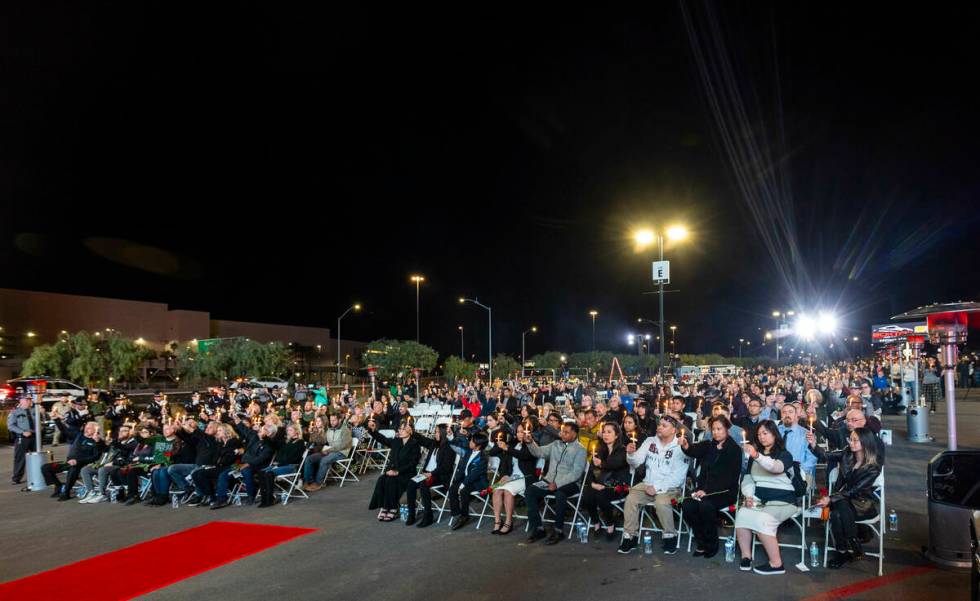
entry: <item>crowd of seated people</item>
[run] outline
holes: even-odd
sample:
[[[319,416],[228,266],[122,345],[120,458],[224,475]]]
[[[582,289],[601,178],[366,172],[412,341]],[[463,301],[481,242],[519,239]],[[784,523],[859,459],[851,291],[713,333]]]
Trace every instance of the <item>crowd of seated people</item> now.
[[[519,380],[489,384],[479,381],[416,388],[414,384],[360,397],[350,388],[330,399],[313,392],[300,403],[282,394],[259,397],[219,389],[172,408],[161,394],[139,415],[122,398],[105,411],[106,433],[94,421],[84,421],[84,403],[73,409],[63,434],[71,444],[66,461],[45,465],[43,474],[59,500],[71,499],[73,485],[81,478],[86,492],[80,503],[100,503],[112,497],[127,504],[165,505],[177,494],[183,504],[221,509],[234,503],[267,507],[274,503],[279,479],[300,473],[296,481],[307,494],[321,489],[358,447],[385,451],[368,506],[381,522],[395,522],[406,500],[406,526],[429,527],[449,512],[449,529],[460,530],[473,521],[473,509],[492,523],[491,535],[508,535],[525,519],[527,543],[559,544],[567,520],[589,522],[592,535],[619,541],[618,552],[628,555],[639,547],[643,532],[658,531],[661,551],[669,556],[679,551],[682,534],[690,533],[695,557],[713,558],[720,549],[719,527],[727,513],[741,559],[739,568],[767,575],[785,572],[779,546],[780,526],[810,506],[824,509],[837,551],[829,566],[842,567],[861,557],[867,534],[858,523],[880,512],[873,485],[884,463],[879,404],[861,393],[878,369],[862,364],[748,369],[737,375],[704,375],[684,383],[672,377],[630,389],[615,383]],[[412,408],[419,402],[447,404],[457,409],[449,421],[417,430]],[[841,475],[826,494],[819,494],[817,463],[838,466]],[[762,546],[766,561],[753,567],[753,539]],[[67,472],[64,485],[57,475]]]

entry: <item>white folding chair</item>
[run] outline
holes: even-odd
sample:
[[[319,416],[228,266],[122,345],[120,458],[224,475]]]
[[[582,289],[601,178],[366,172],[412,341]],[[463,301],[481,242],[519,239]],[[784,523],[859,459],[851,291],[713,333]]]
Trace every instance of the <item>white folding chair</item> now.
[[[621,513],[624,513],[625,495],[623,498],[612,501],[611,505]],[[631,489],[635,480],[635,468],[630,465],[630,481],[629,485]],[[592,524],[590,516],[587,521],[587,528],[591,530]],[[623,527],[619,527],[615,529],[621,532]],[[608,524],[604,524],[602,525],[608,526]]]
[[[331,468],[327,475],[327,480],[336,480],[340,482],[339,487],[342,487],[347,481],[359,482],[359,478],[355,472],[355,461],[357,450],[357,445],[353,443],[347,457],[343,459],[338,460],[331,465]]]
[[[798,499],[799,503],[796,513],[786,520],[783,524],[790,522],[794,524],[798,529],[800,533],[800,541],[799,545],[780,541],[777,533],[778,547],[783,548],[800,549],[800,563],[805,565],[807,549],[806,540],[806,518],[804,508],[807,504],[806,500],[806,496]],[[754,561],[755,547],[760,544],[754,531],[752,534],[752,550],[751,555]]]
[[[639,523],[639,528],[636,536],[641,540],[645,531],[663,533],[662,527],[658,525],[655,517],[657,512],[649,510],[655,507],[655,503],[650,502],[640,506]],[[687,532],[687,527],[683,519],[683,511],[681,502],[671,506],[671,510],[675,517],[676,527],[676,536],[679,544],[682,539],[683,534]],[[687,488],[687,476],[685,478],[680,491],[679,498],[681,499],[685,497]],[[644,526],[644,520],[649,522],[650,526]]]
[[[435,426],[441,425],[445,425],[450,426],[452,425],[452,417],[442,416],[435,419]]]
[[[730,536],[719,536],[719,540],[727,541],[730,540],[735,541],[735,536],[734,525],[735,517],[734,512],[730,511],[729,506],[718,509],[718,514],[726,517],[732,525],[732,532]],[[736,498],[734,504],[737,508],[741,499],[741,493],[740,489],[741,483],[741,479],[740,477],[736,489]],[[692,549],[693,537],[693,530],[688,527],[688,544],[687,549],[689,553]]]
[[[884,467],[874,483],[874,493],[879,499],[879,515],[870,519],[857,521],[856,524],[863,524],[871,528],[878,539],[879,549],[877,553],[865,551],[865,555],[878,558],[878,576],[883,576],[883,544],[886,525],[885,484]],[[829,520],[825,526],[824,563],[826,567],[829,550],[838,550],[829,544],[830,532]],[[839,468],[835,467],[828,476],[828,490],[833,490],[834,483],[839,473]]]
[[[481,496],[481,491],[471,491],[469,502],[471,505],[473,500],[482,501],[476,528],[479,529],[482,522],[485,517],[492,517],[492,514],[486,512],[492,501],[492,493],[486,494],[486,496]],[[499,475],[499,460],[497,467],[490,472],[489,485],[492,489]],[[471,511],[470,518],[475,517]]]
[[[362,457],[362,461],[360,472],[362,475],[369,469],[383,469],[387,461],[390,449],[379,443],[372,438],[366,448],[360,450]],[[379,430],[380,434],[390,440],[396,437],[396,432],[391,429]]]
[[[434,426],[432,417],[424,417],[417,420],[415,424],[415,428],[416,432],[423,434],[429,434]]]
[[[429,488],[432,498],[432,507],[433,513],[438,513],[437,523],[441,522],[442,515],[448,510],[447,507],[449,499],[449,492],[455,480],[456,473],[456,469],[460,460],[460,455],[456,454],[454,462],[453,472],[450,481],[445,485],[439,484]],[[417,501],[419,508],[424,510],[425,508],[421,506],[421,500]]]
[[[439,416],[447,416],[451,415],[451,411],[450,407],[446,406],[442,406],[437,410],[436,414]]]
[[[571,518],[564,521],[569,525],[569,533],[568,538],[571,539],[575,532],[574,524],[579,521],[585,521],[580,511],[582,492],[586,482],[589,468],[587,464],[587,466],[580,483],[579,492],[566,497],[566,505],[573,510]],[[556,500],[555,495],[549,494],[544,497],[544,502],[541,510],[542,522],[554,523],[554,519],[548,517],[548,514],[555,515],[555,511],[547,502]]]
[[[287,505],[290,498],[295,496],[309,499],[309,495],[303,490],[301,481],[303,470],[305,464],[309,453],[308,447],[304,452],[302,458],[295,471],[285,474],[276,475],[274,481],[275,486],[282,494],[282,504]]]

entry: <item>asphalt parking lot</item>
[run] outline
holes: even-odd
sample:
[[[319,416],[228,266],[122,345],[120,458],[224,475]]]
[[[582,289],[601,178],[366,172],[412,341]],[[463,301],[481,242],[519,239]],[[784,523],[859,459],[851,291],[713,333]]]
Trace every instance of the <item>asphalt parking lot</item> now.
[[[885,427],[893,429],[895,442],[887,457],[887,504],[900,514],[899,531],[886,533],[884,579],[877,579],[876,563],[868,559],[838,572],[820,568],[805,573],[789,567],[786,575],[765,577],[737,571],[736,564],[725,564],[723,554],[706,561],[685,553],[619,556],[615,551],[617,543],[565,541],[556,546],[526,545],[520,528],[507,537],[490,536],[488,525],[477,531],[473,525],[451,533],[444,523],[425,530],[404,527],[401,522],[381,524],[367,507],[375,476],[339,488],[335,484],[307,499],[269,508],[231,507],[216,512],[207,509],[58,503],[43,493],[23,493],[9,483],[12,449],[0,446],[0,537],[4,547],[0,581],[10,581],[217,520],[315,528],[315,532],[174,583],[140,598],[166,600],[227,597],[238,600],[267,599],[279,593],[306,599],[348,599],[364,596],[374,599],[535,599],[548,598],[577,599],[648,597],[787,599],[912,599],[965,598],[969,585],[968,574],[937,569],[922,572],[909,569],[928,565],[919,552],[928,539],[924,469],[929,458],[945,448],[944,406],[930,424],[935,443],[915,445],[905,442],[905,417],[885,417]],[[969,400],[958,405],[960,448],[980,448],[980,403]],[[166,570],[174,557],[147,557],[153,569]],[[784,561],[790,567],[799,557],[786,549]],[[111,561],[106,561],[104,577],[115,578]],[[65,590],[52,590],[52,598],[65,599]],[[823,528],[813,530],[822,546]],[[66,453],[63,446],[54,449],[57,458]]]

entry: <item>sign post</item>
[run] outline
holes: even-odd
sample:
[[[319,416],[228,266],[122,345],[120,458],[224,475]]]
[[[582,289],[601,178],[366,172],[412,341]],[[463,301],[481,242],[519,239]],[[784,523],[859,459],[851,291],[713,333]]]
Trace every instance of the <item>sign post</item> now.
[[[655,284],[670,284],[670,262],[666,260],[662,261],[656,261],[652,263],[652,279]]]

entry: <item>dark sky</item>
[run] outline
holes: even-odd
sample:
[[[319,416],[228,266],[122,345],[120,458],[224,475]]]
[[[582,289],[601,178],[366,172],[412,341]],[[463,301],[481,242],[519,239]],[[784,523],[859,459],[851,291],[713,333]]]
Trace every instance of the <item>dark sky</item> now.
[[[657,318],[650,274],[651,252],[635,253],[628,236],[639,225],[689,224],[691,239],[668,250],[673,279],[666,303],[668,324],[677,324],[678,351],[728,351],[740,336],[759,341],[774,309],[836,308],[848,333],[867,336],[868,325],[923,303],[977,298],[980,288],[977,200],[980,182],[977,14],[953,8],[856,12],[853,6],[818,3],[661,3],[649,14],[342,13],[331,8],[288,8],[281,3],[176,5],[120,3],[2,8],[3,74],[0,84],[0,262],[2,286],[160,301],[226,318],[334,327],[337,315],[356,299],[369,310],[344,321],[345,338],[415,337],[413,272],[422,272],[422,341],[445,353],[458,352],[457,325],[465,325],[468,352],[486,348],[485,312],[455,302],[464,293],[494,307],[495,350],[518,353],[522,328],[539,325],[527,352],[588,350],[592,341],[588,309],[598,308],[598,346],[623,350],[637,317]]]

